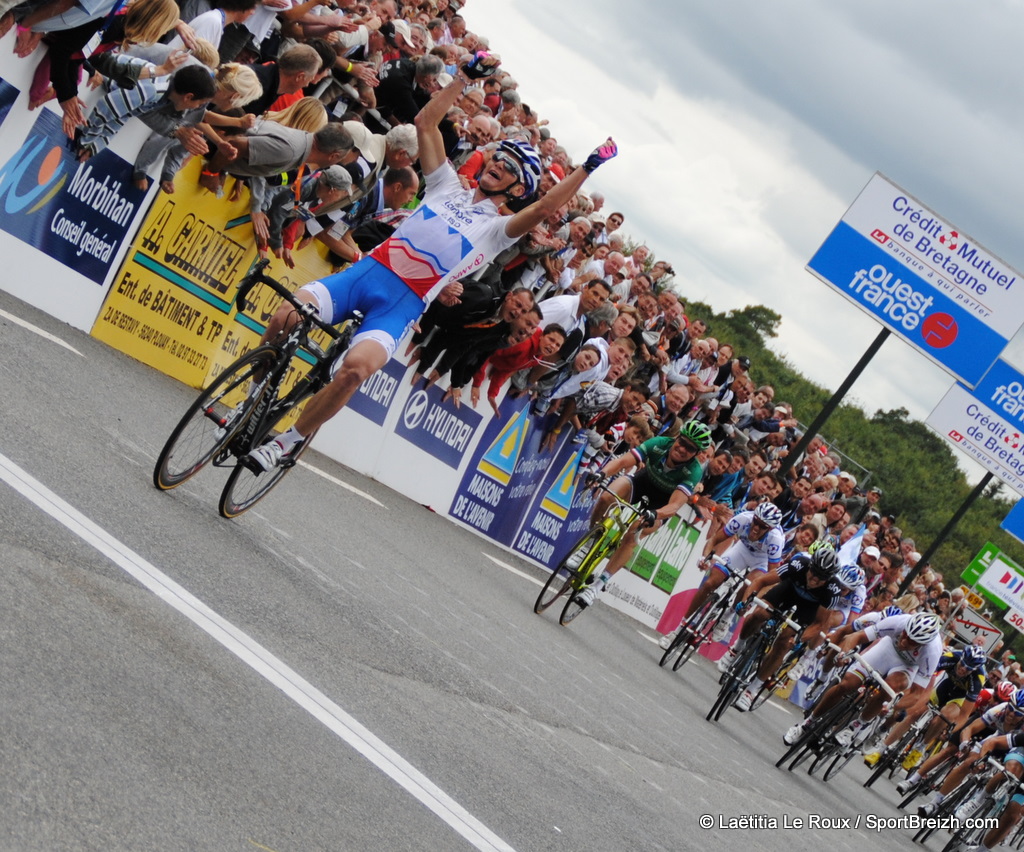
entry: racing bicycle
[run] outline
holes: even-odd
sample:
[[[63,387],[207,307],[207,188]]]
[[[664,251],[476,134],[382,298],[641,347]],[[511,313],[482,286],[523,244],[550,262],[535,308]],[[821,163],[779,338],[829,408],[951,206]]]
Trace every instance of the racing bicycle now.
[[[283,338],[251,349],[226,368],[199,394],[171,433],[156,462],[153,475],[155,487],[168,491],[189,480],[208,464],[231,469],[220,498],[219,511],[223,517],[235,518],[260,501],[294,466],[313,439],[315,432],[294,446],[274,469],[266,471],[248,457],[250,452],[284,430],[284,422],[295,409],[331,381],[333,366],[347,349],[361,321],[361,314],[346,322],[340,331],[318,319],[315,307],[297,300],[291,291],[263,272],[270,263],[266,259],[258,261],[242,280],[235,300],[240,312],[246,310],[248,293],[259,284],[268,286],[294,307],[300,321]],[[312,364],[287,392],[284,384],[295,362]],[[319,329],[330,341],[323,347],[310,336]]]
[[[764,659],[787,626],[797,631],[802,630],[801,626],[791,619],[794,609],[783,612],[776,610],[768,603],[755,596],[747,604],[768,610],[768,617],[757,633],[751,636],[721,679],[721,687],[716,700],[706,715],[707,721],[718,721],[727,707],[733,705],[743,690],[754,676]]]
[[[563,596],[568,596],[559,618],[559,624],[568,625],[586,608],[579,600],[579,594],[593,582],[598,566],[612,554],[631,525],[639,520],[649,524],[654,517],[644,496],[636,505],[625,501],[608,488],[608,480],[603,478],[591,487],[611,495],[612,501],[605,513],[569,551],[548,577],[534,604],[534,613],[542,613]]]
[[[846,657],[855,660],[866,673],[864,683],[856,690],[842,696],[834,705],[805,727],[804,731],[775,764],[780,769],[788,762],[790,772],[813,755],[814,759],[808,771],[812,773],[820,766],[827,765],[822,780],[828,781],[842,770],[859,752],[859,743],[853,738],[839,736],[860,716],[864,706],[881,693],[887,696],[889,709],[872,720],[870,730],[862,733],[860,741],[866,741],[877,731],[902,696],[886,683],[884,676],[871,667],[856,650],[845,652],[835,644],[828,643],[829,647]]]
[[[714,631],[724,620],[732,617],[732,602],[739,590],[750,582],[744,574],[737,573],[726,563],[719,560],[716,564],[719,568],[727,573],[726,579],[708,598],[699,608],[683,621],[671,643],[662,655],[658,665],[664,667],[672,662],[672,670],[676,671],[684,665],[700,647],[711,639]]]

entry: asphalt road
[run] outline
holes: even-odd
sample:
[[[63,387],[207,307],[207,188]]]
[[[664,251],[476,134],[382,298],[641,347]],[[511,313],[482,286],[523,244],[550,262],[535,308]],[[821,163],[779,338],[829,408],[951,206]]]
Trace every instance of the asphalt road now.
[[[60,339],[77,353],[0,314],[0,539],[2,543],[0,693],[0,849],[17,850],[627,850],[882,850],[910,848],[911,831],[869,831],[867,816],[895,818],[895,793],[886,781],[863,791],[866,768],[854,764],[833,783],[775,769],[783,732],[797,717],[787,705],[771,703],[752,715],[729,711],[718,725],[703,721],[718,688],[714,668],[703,660],[676,674],[660,670],[652,632],[600,605],[566,629],[531,611],[542,571],[314,452],[255,510],[233,522],[215,514],[223,471],[206,471],[174,492],[160,493],[150,484],[154,458],[194,392],[2,293],[0,309]],[[717,820],[747,814],[773,819],[861,818],[860,828],[724,830]],[[702,830],[699,818],[709,813],[717,827]]]

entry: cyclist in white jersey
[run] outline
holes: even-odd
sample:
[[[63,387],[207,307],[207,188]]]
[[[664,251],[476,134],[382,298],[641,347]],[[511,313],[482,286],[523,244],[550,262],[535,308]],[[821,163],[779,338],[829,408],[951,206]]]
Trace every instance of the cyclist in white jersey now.
[[[333,325],[360,311],[365,318],[332,381],[309,401],[293,427],[249,453],[250,462],[266,471],[279,464],[284,456],[344,407],[363,382],[387,363],[402,336],[435,297],[449,305],[457,304],[463,287],[461,279],[484,266],[575,197],[588,175],[618,152],[611,138],[593,152],[582,165],[540,198],[511,216],[502,216],[499,209],[508,202],[524,202],[535,195],[540,185],[541,160],[530,145],[508,140],[502,142],[473,190],[464,190],[447,156],[439,126],[470,80],[493,75],[497,58],[481,52],[465,60],[451,83],[433,97],[416,116],[419,160],[427,188],[422,203],[381,246],[340,273],[310,283],[296,291],[296,298],[317,307],[321,319]],[[265,341],[291,330],[300,320],[292,306],[285,303],[268,324]]]
[[[924,689],[929,688],[943,649],[940,618],[930,613],[890,616],[847,636],[839,645],[845,651],[850,651],[867,641],[875,643],[862,655],[863,661],[884,677],[887,683],[894,691],[904,693],[898,708],[902,709],[912,704]],[[792,745],[820,715],[833,707],[843,696],[859,689],[866,679],[867,669],[859,662],[851,667],[841,681],[828,689],[814,706],[805,720],[791,727],[782,738],[787,745]],[[860,717],[836,737],[843,747],[853,741],[858,746],[871,729],[870,722],[883,711],[884,696],[880,694],[862,708]]]
[[[841,617],[831,626],[836,627],[842,627],[857,619],[860,615],[867,599],[865,580],[865,572],[857,565],[850,564],[842,567],[837,577],[837,581],[845,590],[840,600],[837,611]]]
[[[778,525],[781,518],[781,512],[773,504],[765,502],[758,505],[754,510],[735,514],[722,529],[706,542],[703,552],[706,563],[711,557],[716,547],[731,537],[734,541],[723,554],[712,562],[711,569],[691,602],[686,614],[687,617],[698,609],[716,588],[729,576],[723,565],[738,573],[756,570],[765,572],[777,569],[781,562],[784,545],[784,534]]]

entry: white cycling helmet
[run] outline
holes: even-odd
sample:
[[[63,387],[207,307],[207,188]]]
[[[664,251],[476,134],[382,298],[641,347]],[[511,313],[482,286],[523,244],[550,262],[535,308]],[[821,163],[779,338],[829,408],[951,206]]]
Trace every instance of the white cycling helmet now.
[[[753,511],[754,516],[768,527],[773,528],[778,527],[782,520],[782,514],[778,507],[769,502],[764,502],[757,505]]]
[[[941,628],[941,622],[937,615],[929,613],[917,613],[912,616],[904,629],[904,634],[912,641],[918,644],[925,644],[938,635]]]

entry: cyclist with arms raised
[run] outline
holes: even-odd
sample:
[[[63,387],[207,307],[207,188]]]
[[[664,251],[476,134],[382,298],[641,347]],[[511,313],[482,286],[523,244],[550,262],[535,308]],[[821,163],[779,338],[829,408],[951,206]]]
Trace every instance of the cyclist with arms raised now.
[[[494,74],[497,58],[480,52],[463,63],[452,82],[432,98],[416,116],[419,158],[426,185],[423,202],[384,243],[343,271],[299,288],[295,296],[316,307],[322,320],[333,325],[361,311],[365,318],[331,383],[309,400],[293,427],[250,453],[251,462],[266,471],[279,464],[284,456],[344,407],[363,382],[387,363],[402,336],[435,297],[448,305],[457,304],[463,287],[460,279],[481,268],[569,202],[592,171],[618,153],[610,138],[579,167],[542,197],[510,216],[502,216],[499,209],[508,202],[524,203],[536,195],[541,179],[541,159],[529,144],[503,140],[474,190],[464,190],[445,154],[444,142],[438,126],[461,95],[467,82]],[[271,340],[295,327],[300,318],[287,302],[271,319],[263,339]]]
[[[602,476],[611,477],[639,467],[635,472],[612,481],[608,489],[622,499],[635,504],[646,495],[649,507],[646,517],[635,522],[626,533],[599,577],[579,594],[579,602],[586,607],[593,604],[610,579],[632,556],[636,548],[638,532],[641,525],[652,527],[671,518],[686,504],[703,475],[703,468],[696,456],[711,445],[711,431],[706,425],[694,420],[683,425],[677,437],[656,437],[611,460],[596,474],[590,474],[587,478]],[[603,517],[613,499],[611,494],[602,492],[592,510],[592,521],[596,523]]]

